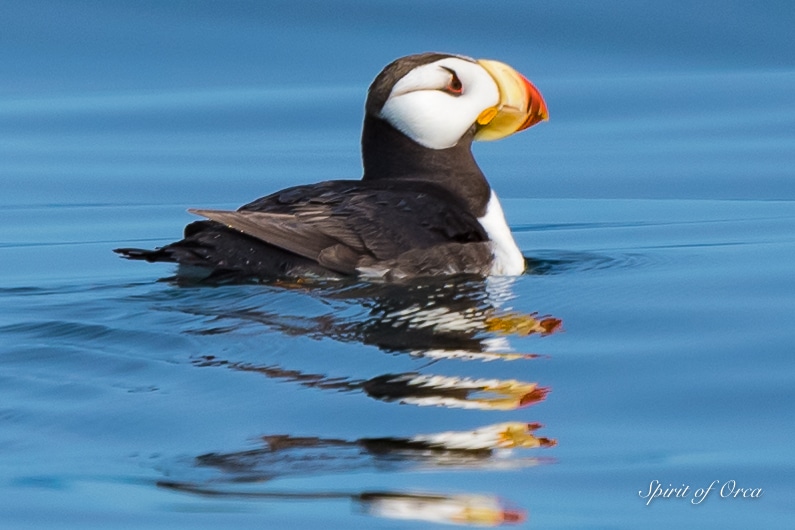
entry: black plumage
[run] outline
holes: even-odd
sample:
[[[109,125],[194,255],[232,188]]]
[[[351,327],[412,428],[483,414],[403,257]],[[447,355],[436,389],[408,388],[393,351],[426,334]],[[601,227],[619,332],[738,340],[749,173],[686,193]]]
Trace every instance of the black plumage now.
[[[181,264],[210,268],[223,275],[287,277],[352,275],[362,271],[366,275],[394,279],[412,276],[461,273],[485,274],[491,252],[482,226],[457,198],[440,186],[420,181],[397,182],[388,180],[369,181],[331,181],[286,189],[248,204],[235,211],[196,210],[212,220],[192,223],[186,228],[183,240],[153,251],[122,249],[117,251],[129,257],[154,261],[173,261]]]

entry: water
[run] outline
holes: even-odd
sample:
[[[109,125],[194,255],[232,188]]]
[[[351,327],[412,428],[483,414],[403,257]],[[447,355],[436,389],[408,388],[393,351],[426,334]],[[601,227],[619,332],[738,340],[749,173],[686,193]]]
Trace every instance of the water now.
[[[27,2],[6,12],[0,93],[1,219],[0,246],[0,528],[186,527],[424,528],[445,522],[492,524],[501,509],[504,524],[530,528],[788,527],[792,519],[793,297],[792,264],[795,257],[795,148],[793,92],[795,80],[788,4],[687,6],[664,13],[653,4],[609,2],[596,7],[506,3],[499,12],[471,4],[341,4],[332,13],[320,4],[234,4],[88,3],[71,5]],[[533,79],[548,100],[552,121],[504,141],[476,146],[476,156],[496,189],[532,271],[512,281],[461,281],[390,287],[352,283],[200,286],[171,283],[174,267],[124,261],[109,251],[117,246],[155,246],[177,239],[191,207],[231,208],[286,185],[359,174],[358,139],[364,88],[380,67],[397,55],[438,48],[505,60]],[[642,498],[654,484],[687,489],[682,498]],[[499,37],[466,30],[474,20],[503,30]],[[699,505],[695,493],[719,480]],[[406,31],[382,32],[383,20]]]

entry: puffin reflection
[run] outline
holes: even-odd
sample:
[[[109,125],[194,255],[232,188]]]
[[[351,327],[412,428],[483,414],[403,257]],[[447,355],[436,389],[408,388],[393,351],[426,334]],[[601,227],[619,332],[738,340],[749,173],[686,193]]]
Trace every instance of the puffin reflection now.
[[[263,447],[237,452],[203,454],[192,459],[192,468],[205,484],[234,484],[263,482],[285,477],[367,471],[400,472],[443,468],[447,471],[453,469],[503,470],[533,466],[549,461],[535,456],[518,456],[514,450],[548,448],[556,445],[556,440],[535,434],[543,426],[537,423],[507,422],[485,426],[471,431],[451,431],[402,437],[361,438],[353,440],[316,437],[299,437],[288,435],[269,435],[261,437]],[[177,468],[166,471],[172,477],[178,474]]]
[[[263,446],[255,449],[226,453],[208,453],[193,458],[189,469],[182,468],[162,469],[171,478],[157,482],[159,486],[186,493],[218,497],[272,500],[313,500],[350,499],[366,514],[382,517],[474,526],[492,526],[522,522],[526,517],[525,510],[507,507],[499,498],[490,495],[409,493],[403,492],[286,492],[262,489],[261,483],[287,477],[306,476],[364,471],[395,472],[464,469],[495,470],[514,469],[546,463],[546,458],[517,456],[515,450],[547,448],[556,445],[556,440],[535,435],[542,426],[536,423],[507,422],[482,427],[471,431],[450,431],[404,437],[361,438],[353,440],[331,438],[270,435],[261,437]],[[180,473],[190,473],[190,480],[178,480]]]
[[[490,527],[522,523],[528,518],[524,509],[508,505],[497,497],[493,495],[385,492],[342,493],[334,491],[297,493],[291,492],[232,491],[215,489],[181,482],[162,481],[157,484],[161,487],[185,493],[214,497],[283,501],[287,500],[300,501],[309,501],[350,500],[361,513],[384,518],[430,522],[444,524]]]
[[[277,282],[278,288],[305,295],[317,300],[330,309],[322,314],[285,314],[283,305],[276,310],[267,310],[267,299],[258,307],[211,309],[202,306],[183,310],[212,318],[214,322],[231,320],[241,326],[255,322],[288,336],[300,336],[318,340],[330,339],[340,342],[373,345],[389,353],[406,353],[431,359],[452,358],[467,360],[515,360],[531,358],[537,355],[515,352],[506,337],[547,336],[562,330],[562,320],[539,312],[521,313],[506,307],[512,296],[513,279],[492,279],[485,281],[459,277],[450,279],[429,279],[404,283],[320,282]],[[232,332],[237,328],[234,324],[214,328],[205,333]]]
[[[527,517],[526,512],[521,509],[508,507],[496,497],[485,495],[441,495],[385,493],[363,493],[358,499],[365,513],[381,517],[395,519],[420,520],[428,522],[477,526],[499,526],[505,524],[516,524],[524,522]]]
[[[332,378],[323,375],[283,369],[277,366],[259,366],[216,359],[212,356],[206,356],[193,363],[198,366],[223,366],[239,371],[260,373],[270,378],[293,382],[306,387],[345,392],[362,392],[372,398],[383,401],[426,406],[488,410],[513,410],[537,403],[545,399],[550,388],[540,386],[536,383],[513,380],[485,379],[424,374],[416,372],[382,375],[365,380],[358,380],[338,377]]]
[[[348,374],[339,375],[345,364],[335,366],[336,375],[323,374],[321,370],[285,368],[286,362],[305,362],[315,357],[297,359],[272,352],[225,352],[221,355],[203,355],[192,360],[194,365],[261,374],[271,379],[330,392],[349,392],[390,403],[465,409],[510,411],[544,401],[550,389],[535,382],[510,379],[430,373],[430,367],[448,366],[436,360],[512,361],[536,358],[537,354],[515,352],[510,337],[545,337],[561,331],[562,321],[550,315],[519,312],[510,307],[513,280],[494,278],[485,281],[460,277],[385,284],[353,282],[281,282],[217,309],[204,304],[181,310],[207,317],[197,335],[254,331],[258,335],[260,326],[288,337],[374,346],[383,352],[406,354],[431,361],[420,369],[361,376],[356,371],[368,366],[352,365]],[[556,440],[538,434],[541,424],[515,421],[493,424],[469,431],[449,431],[400,437],[363,437],[352,439],[281,434],[262,436],[255,447],[240,451],[208,453],[177,462],[162,470],[168,479],[159,485],[192,494],[281,500],[350,499],[361,512],[380,517],[483,526],[517,523],[525,519],[524,510],[507,508],[501,500],[490,495],[409,492],[311,492],[283,492],[271,489],[283,478],[343,475],[359,472],[402,473],[462,470],[489,472],[527,468],[552,461],[536,452],[555,446]],[[287,309],[298,299],[300,311]],[[263,353],[274,360],[262,362]]]

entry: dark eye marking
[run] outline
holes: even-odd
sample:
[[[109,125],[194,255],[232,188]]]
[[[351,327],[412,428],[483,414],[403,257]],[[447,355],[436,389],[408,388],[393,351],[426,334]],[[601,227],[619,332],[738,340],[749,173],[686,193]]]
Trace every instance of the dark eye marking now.
[[[441,67],[450,73],[451,77],[448,83],[443,90],[453,95],[458,96],[463,94],[463,86],[461,81],[454,70],[450,69],[451,68]]]

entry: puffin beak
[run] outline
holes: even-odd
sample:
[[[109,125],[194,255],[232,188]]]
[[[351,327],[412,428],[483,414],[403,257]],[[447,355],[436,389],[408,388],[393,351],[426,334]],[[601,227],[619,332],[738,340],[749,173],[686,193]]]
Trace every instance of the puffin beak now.
[[[500,99],[498,104],[483,111],[477,118],[477,122],[480,126],[475,135],[475,139],[485,141],[500,139],[525,129],[549,118],[546,105],[538,89],[523,76],[511,67],[504,63],[492,60],[478,60],[477,62],[491,75],[498,87]]]

